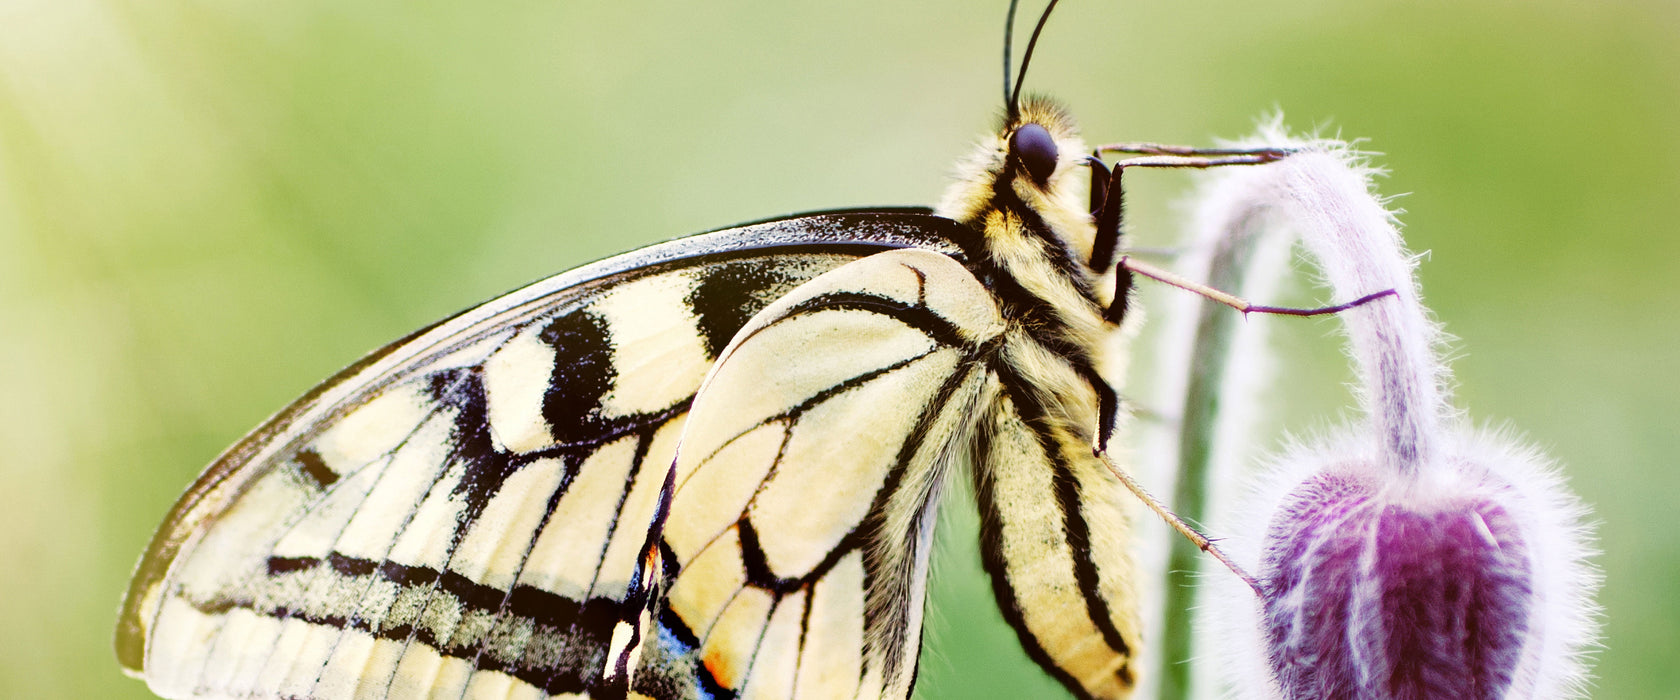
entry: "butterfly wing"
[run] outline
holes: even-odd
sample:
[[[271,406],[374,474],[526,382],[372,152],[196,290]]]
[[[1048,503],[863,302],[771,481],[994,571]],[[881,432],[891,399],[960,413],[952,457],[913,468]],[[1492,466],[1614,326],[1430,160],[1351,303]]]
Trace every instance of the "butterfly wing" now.
[[[165,697],[457,697],[484,692],[525,697],[588,692],[599,683],[612,628],[636,614],[637,566],[690,401],[713,361],[748,318],[804,281],[861,257],[900,247],[930,248],[958,256],[961,228],[917,209],[828,213],[766,222],[675,241],[573,270],[489,302],[376,352],[299,400],[229,450],[201,476],[171,511],[135,574],[118,627],[118,658]]]
[[[970,441],[1004,325],[994,299],[961,264],[944,255],[919,249],[874,255],[824,274],[775,302],[738,334],[700,390],[684,429],[673,475],[674,493],[659,545],[667,591],[643,649],[631,690],[655,698],[904,698],[910,690],[919,649],[923,597],[934,514],[943,477]]]

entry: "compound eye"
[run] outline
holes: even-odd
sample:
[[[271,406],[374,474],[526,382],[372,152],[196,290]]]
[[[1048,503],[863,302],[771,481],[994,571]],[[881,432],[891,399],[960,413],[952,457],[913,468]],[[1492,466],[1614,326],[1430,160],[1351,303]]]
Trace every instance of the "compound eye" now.
[[[1018,128],[1011,137],[1010,144],[1011,153],[1020,163],[1032,180],[1040,186],[1046,185],[1050,176],[1054,173],[1059,157],[1058,149],[1053,138],[1046,128],[1036,123],[1029,123]]]

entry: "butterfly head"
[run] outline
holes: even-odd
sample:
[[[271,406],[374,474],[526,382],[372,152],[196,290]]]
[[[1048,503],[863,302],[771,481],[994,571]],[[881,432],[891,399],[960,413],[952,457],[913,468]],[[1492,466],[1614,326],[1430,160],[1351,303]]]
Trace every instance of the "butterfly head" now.
[[[1087,203],[1089,178],[1088,151],[1071,116],[1059,105],[1046,99],[1024,98],[1013,114],[1006,114],[997,126],[958,167],[957,180],[947,190],[936,212],[984,231],[988,247],[996,253],[999,248],[1019,245],[1048,246],[1051,255],[1064,255],[1082,263],[1090,258],[1096,232]]]

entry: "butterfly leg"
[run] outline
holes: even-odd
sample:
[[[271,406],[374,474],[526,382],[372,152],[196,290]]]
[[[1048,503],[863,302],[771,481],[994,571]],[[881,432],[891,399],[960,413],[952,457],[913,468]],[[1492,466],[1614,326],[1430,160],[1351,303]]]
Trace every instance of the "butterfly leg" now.
[[[1093,368],[1083,367],[1078,370],[1097,395],[1099,407],[1099,426],[1093,444],[1093,454],[1100,458],[1109,471],[1131,492],[1159,517],[1181,535],[1233,572],[1258,594],[1264,594],[1260,582],[1232,560],[1207,536],[1183,520],[1164,503],[1151,494],[1132,476],[1112,459],[1107,450],[1108,438],[1116,427],[1119,401],[1117,393]]]
[[[1299,308],[1258,305],[1218,289],[1184,278],[1164,269],[1137,260],[1128,255],[1122,255],[1118,264],[1119,268],[1123,273],[1117,281],[1116,299],[1108,315],[1113,316],[1115,307],[1120,307],[1122,316],[1125,305],[1119,293],[1130,289],[1133,272],[1169,285],[1192,292],[1245,314],[1252,313],[1297,316],[1312,316],[1337,313],[1398,293],[1393,288],[1366,295],[1346,303],[1313,308]],[[1110,320],[1118,320],[1119,315]]]
[[[1090,265],[1094,270],[1106,270],[1113,260],[1118,245],[1124,210],[1122,176],[1126,167],[1206,168],[1230,165],[1253,165],[1273,162],[1289,155],[1293,151],[1277,148],[1232,149],[1206,149],[1145,143],[1104,145],[1098,148],[1088,162],[1093,171],[1091,195],[1092,214],[1097,223],[1098,231]],[[1135,273],[1196,293],[1245,313],[1310,316],[1339,312],[1396,293],[1392,289],[1374,293],[1344,304],[1308,309],[1257,305],[1220,290],[1185,279],[1163,269],[1140,261],[1128,255],[1119,258],[1113,302],[1104,314],[1107,320],[1117,323],[1124,318]],[[1097,155],[1106,151],[1150,154],[1118,161],[1110,172]]]
[[[1209,149],[1151,144],[1111,144],[1096,148],[1086,162],[1092,169],[1090,200],[1091,214],[1097,226],[1097,234],[1089,266],[1092,270],[1105,271],[1113,263],[1122,228],[1124,209],[1122,178],[1125,169],[1131,167],[1203,169],[1231,165],[1254,165],[1272,162],[1287,156],[1291,151],[1278,148],[1240,149]],[[1110,170],[1100,157],[1104,151],[1145,153],[1149,155],[1121,160]]]
[[[1106,452],[1109,438],[1118,429],[1118,417],[1121,400],[1116,391],[1106,383],[1092,367],[1082,367],[1077,369],[1081,376],[1093,389],[1098,394],[1099,414],[1099,425],[1095,443],[1095,450],[1099,453]],[[1176,425],[1178,419],[1151,408],[1139,406],[1136,402],[1129,402],[1131,406],[1129,412],[1132,417],[1147,422]]]
[[[1081,376],[1097,394],[1099,411],[1098,425],[1094,442],[1094,452],[1098,454],[1106,453],[1109,437],[1118,427],[1119,398],[1117,393],[1091,366],[1081,366],[1076,369]]]
[[[1295,149],[1266,146],[1262,147],[1211,148],[1162,144],[1147,142],[1126,142],[1100,145],[1094,149],[1097,153],[1122,153],[1152,155],[1165,155],[1211,157],[1234,156],[1263,156],[1275,160],[1293,153]]]
[[[1233,560],[1211,539],[1181,519],[1163,503],[1152,495],[1133,477],[1116,463],[1107,452],[1098,455],[1111,472],[1137,497],[1152,511],[1177,532],[1242,579],[1258,595],[1264,595],[1262,584]]]

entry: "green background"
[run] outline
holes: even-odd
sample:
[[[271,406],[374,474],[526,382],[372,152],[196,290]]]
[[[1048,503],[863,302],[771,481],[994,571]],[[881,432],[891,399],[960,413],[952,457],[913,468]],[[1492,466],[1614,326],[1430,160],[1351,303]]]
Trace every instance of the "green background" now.
[[[128,571],[172,500],[221,448],[343,364],[434,319],[543,275],[663,238],[781,213],[842,206],[929,203],[998,108],[1002,1],[923,3],[396,2],[392,0],[0,0],[0,688],[3,698],[144,697],[142,685],[119,676],[108,639]],[[1557,456],[1600,522],[1606,628],[1595,697],[1680,697],[1680,482],[1677,410],[1680,286],[1673,281],[1680,240],[1680,2],[1652,1],[1066,2],[1051,23],[1029,85],[1068,102],[1092,139],[1198,143],[1249,132],[1256,115],[1282,107],[1292,125],[1365,138],[1392,173],[1379,186],[1399,199],[1430,304],[1455,336],[1459,399],[1479,421],[1510,422]],[[998,622],[965,540],[941,557],[921,686],[924,697],[1030,697],[1049,687]],[[1275,396],[1280,425],[1311,428],[1342,410],[1344,369],[1328,322],[1294,341],[1303,391]],[[1140,240],[1170,241],[1185,177],[1154,173],[1131,178]]]

